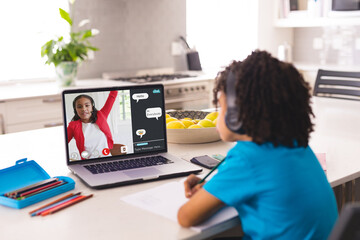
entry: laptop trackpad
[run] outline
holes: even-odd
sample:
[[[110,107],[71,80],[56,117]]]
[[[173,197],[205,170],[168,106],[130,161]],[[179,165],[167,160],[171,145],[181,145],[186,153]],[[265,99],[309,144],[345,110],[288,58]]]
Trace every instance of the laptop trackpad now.
[[[157,176],[162,172],[155,168],[145,168],[147,169],[135,170],[130,170],[123,173],[125,174],[132,178],[142,178],[148,176]]]

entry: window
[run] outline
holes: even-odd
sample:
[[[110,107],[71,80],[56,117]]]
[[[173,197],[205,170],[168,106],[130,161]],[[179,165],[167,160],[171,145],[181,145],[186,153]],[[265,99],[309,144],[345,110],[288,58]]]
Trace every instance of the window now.
[[[64,0],[48,1],[50,0],[12,0],[10,1],[0,1],[0,7],[1,11],[0,18],[0,28],[1,32],[0,43],[0,50],[1,54],[0,61],[0,82],[9,80],[55,78],[55,73],[53,66],[45,65],[45,59],[41,59],[41,46],[52,38],[66,34],[69,30],[68,24],[59,16],[59,8],[69,11],[69,6],[68,1]]]
[[[120,99],[120,112],[121,120],[127,120],[131,119],[131,110],[130,95],[130,91],[128,90],[121,90],[118,95]]]
[[[226,66],[233,60],[241,60],[251,53],[251,51],[257,48],[258,43],[257,39],[258,19],[258,1],[240,0],[187,0],[187,5],[186,10],[187,14],[186,18],[187,38],[190,46],[196,46],[197,51],[199,52],[202,68],[207,71],[218,71],[222,67]]]

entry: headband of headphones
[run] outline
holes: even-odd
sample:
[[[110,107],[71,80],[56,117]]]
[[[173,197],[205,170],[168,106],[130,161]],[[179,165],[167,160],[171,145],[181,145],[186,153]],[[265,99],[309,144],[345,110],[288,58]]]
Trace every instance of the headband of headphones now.
[[[228,128],[233,132],[240,134],[245,134],[245,132],[243,128],[242,127],[242,122],[238,120],[238,119],[240,112],[239,113],[238,108],[236,105],[236,78],[234,72],[230,71],[228,74],[226,82],[226,93],[227,111],[225,117],[225,122]]]

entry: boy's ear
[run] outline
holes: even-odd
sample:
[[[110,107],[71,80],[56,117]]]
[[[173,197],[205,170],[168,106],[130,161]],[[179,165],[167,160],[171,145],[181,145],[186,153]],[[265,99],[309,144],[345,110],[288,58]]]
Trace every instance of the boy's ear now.
[[[240,134],[245,134],[245,130],[243,128],[243,122],[238,120],[239,116],[240,113],[238,109],[239,109],[236,105],[236,87],[235,89],[236,83],[236,78],[234,72],[230,71],[229,72],[226,81],[226,93],[227,111],[225,115],[225,121],[226,125],[232,132]]]

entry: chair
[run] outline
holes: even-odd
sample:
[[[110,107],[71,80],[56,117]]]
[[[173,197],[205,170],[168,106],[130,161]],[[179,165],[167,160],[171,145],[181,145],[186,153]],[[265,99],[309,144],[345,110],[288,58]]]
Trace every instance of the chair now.
[[[356,100],[360,101],[360,72],[351,72],[335,71],[331,71],[319,69],[317,75],[313,95],[316,96],[335,98],[345,99]]]
[[[359,240],[360,238],[360,204],[358,203],[348,203],[342,210],[338,219],[333,228],[328,240]]]

